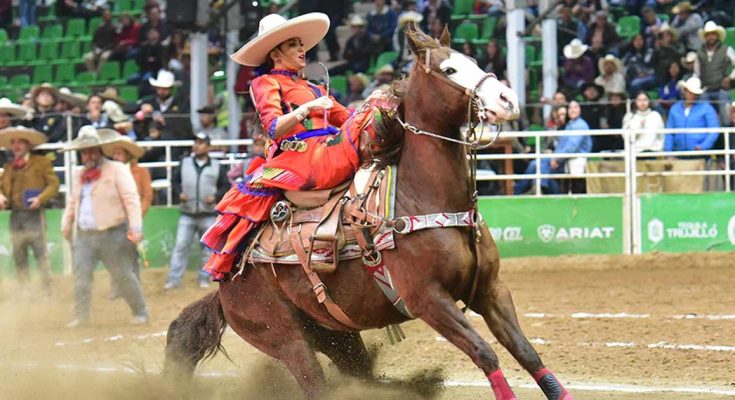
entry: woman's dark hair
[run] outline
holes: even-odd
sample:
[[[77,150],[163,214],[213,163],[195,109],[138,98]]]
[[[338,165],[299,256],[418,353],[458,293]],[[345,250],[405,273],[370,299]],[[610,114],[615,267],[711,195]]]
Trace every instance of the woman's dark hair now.
[[[666,78],[666,82],[670,81],[670,80],[674,79],[673,75],[672,77],[670,71],[672,65],[675,64],[678,66],[679,70],[679,75],[681,75],[683,68],[679,61],[675,60],[672,60],[667,66],[665,73]],[[680,78],[680,76],[677,76],[676,78]]]

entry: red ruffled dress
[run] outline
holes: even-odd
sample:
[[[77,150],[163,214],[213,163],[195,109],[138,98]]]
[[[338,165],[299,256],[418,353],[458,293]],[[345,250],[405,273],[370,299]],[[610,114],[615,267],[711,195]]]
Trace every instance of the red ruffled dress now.
[[[268,219],[271,207],[281,196],[282,190],[313,190],[328,189],[336,186],[353,176],[360,164],[359,143],[360,133],[372,118],[372,111],[358,111],[353,115],[333,98],[334,106],[331,110],[313,112],[287,134],[278,139],[274,137],[277,119],[304,104],[327,94],[324,87],[314,85],[298,77],[295,71],[274,70],[253,80],[251,90],[261,123],[271,138],[265,160],[251,164],[247,172],[248,176],[228,191],[216,208],[220,215],[202,238],[202,243],[214,252],[204,267],[214,280],[221,280],[231,269],[239,253],[245,250],[241,244],[246,235],[255,227]],[[281,142],[300,139],[307,144],[305,151],[281,150]]]

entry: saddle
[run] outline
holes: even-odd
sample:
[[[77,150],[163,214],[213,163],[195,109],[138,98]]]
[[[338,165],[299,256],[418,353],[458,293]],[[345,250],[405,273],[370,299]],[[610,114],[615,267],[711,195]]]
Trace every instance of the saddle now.
[[[340,260],[354,259],[362,256],[361,242],[372,241],[379,250],[394,248],[392,230],[387,230],[385,226],[375,225],[358,226],[354,224],[354,211],[358,209],[367,215],[389,219],[393,217],[393,206],[392,197],[395,187],[395,166],[380,170],[364,169],[359,170],[354,179],[332,189],[315,191],[284,192],[284,199],[275,204],[271,211],[271,221],[262,227],[248,256],[250,262],[260,262],[286,264],[307,264],[313,271],[327,273],[335,271]],[[363,240],[364,235],[370,236]]]

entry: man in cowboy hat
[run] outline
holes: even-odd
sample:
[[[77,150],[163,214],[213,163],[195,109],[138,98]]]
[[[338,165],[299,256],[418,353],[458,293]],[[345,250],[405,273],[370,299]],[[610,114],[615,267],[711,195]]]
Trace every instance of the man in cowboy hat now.
[[[10,127],[13,125],[21,125],[21,119],[25,117],[31,111],[18,104],[16,104],[7,98],[0,98],[0,130]],[[4,165],[9,159],[5,151],[0,148],[0,165]]]
[[[72,192],[63,214],[61,228],[64,239],[73,240],[73,258],[75,302],[75,318],[66,327],[76,328],[89,322],[93,272],[98,262],[102,261],[119,286],[120,293],[132,310],[131,324],[143,324],[149,320],[140,282],[133,271],[138,255],[136,245],[143,239],[141,204],[132,173],[128,167],[118,162],[105,159],[101,148],[103,144],[120,136],[113,130],[103,128],[99,130],[91,126],[85,126],[80,129],[78,137],[67,144],[63,151],[79,151],[83,169],[75,174],[70,186]]]
[[[151,115],[154,120],[161,122],[164,126],[164,134],[175,139],[190,139],[192,134],[192,130],[189,117],[189,109],[188,104],[181,99],[181,97],[173,95],[173,88],[175,84],[175,77],[173,73],[163,69],[158,71],[156,78],[149,78],[149,83],[155,90],[156,94],[141,100],[141,110],[147,115]]]
[[[11,148],[14,160],[5,164],[0,189],[0,209],[10,208],[11,212],[10,223],[10,230],[12,238],[13,256],[19,281],[24,285],[29,279],[28,249],[32,249],[41,273],[44,288],[49,295],[51,281],[46,242],[46,226],[43,208],[46,203],[58,193],[59,181],[48,158],[30,153],[31,149],[47,141],[45,135],[33,129],[19,127],[0,129],[0,147]]]
[[[697,101],[700,95],[704,92],[700,79],[696,77],[692,77],[687,80],[679,82],[684,100],[674,103],[669,112],[666,128],[716,128],[720,126],[715,109],[707,102]],[[708,150],[712,148],[720,133],[684,133],[682,134],[666,134],[664,146],[665,151],[681,151]]]
[[[144,218],[152,203],[153,196],[152,181],[149,170],[138,165],[138,159],[144,155],[145,150],[134,141],[127,136],[120,135],[120,136],[105,143],[102,147],[102,151],[105,156],[113,160],[124,164],[128,166],[135,182],[140,199],[142,216]],[[111,291],[107,298],[112,299],[118,298],[120,292],[117,281],[111,276]],[[134,268],[134,273],[140,281],[140,264],[136,258]]]
[[[626,88],[625,79],[623,73],[623,63],[619,58],[612,54],[609,54],[599,60],[598,61],[598,68],[600,75],[594,79],[595,83],[601,86],[605,89],[605,93],[610,94],[612,89],[616,89],[621,87]]]
[[[366,21],[361,15],[353,15],[349,20],[349,25],[352,33],[345,45],[343,53],[343,57],[348,63],[348,68],[355,72],[365,72],[369,67],[371,57],[377,55],[376,47],[374,46],[365,29]]]
[[[199,131],[205,134],[212,140],[222,140],[228,138],[226,132],[221,128],[216,126],[216,111],[214,105],[205,105],[205,106],[197,110],[201,127]]]
[[[674,28],[665,21],[659,27],[657,31],[654,50],[654,59],[656,60],[655,71],[656,76],[663,82],[664,78],[667,74],[670,66],[672,62],[679,62],[684,50],[682,45],[676,41],[678,34]]]
[[[698,34],[699,29],[704,25],[702,17],[697,13],[692,5],[689,1],[682,1],[675,6],[672,10],[673,14],[676,14],[671,24],[676,29],[680,36],[680,39],[685,46],[687,50],[697,51],[702,47],[702,42]]]
[[[65,141],[67,137],[66,126],[63,116],[55,111],[55,107],[59,94],[57,89],[49,83],[44,83],[31,89],[31,96],[34,106],[34,116],[31,127],[45,134],[49,143]]]
[[[574,39],[563,48],[564,62],[564,73],[562,77],[563,86],[570,92],[576,92],[582,85],[593,81],[594,77],[594,64],[591,58],[585,54],[588,50],[588,46],[584,44],[578,39]]]
[[[732,79],[735,79],[735,69],[728,74],[728,70],[735,65],[735,50],[723,43],[726,35],[725,29],[712,21],[708,21],[698,33],[704,42],[704,46],[697,52],[698,64],[694,72],[702,82],[705,92],[700,96],[700,100],[714,102],[717,106],[721,123],[725,126],[730,124],[729,118],[728,105],[730,100],[728,91],[732,86]]]
[[[216,160],[209,157],[210,145],[210,139],[205,133],[201,132],[196,135],[192,149],[192,156],[182,159],[173,179],[174,193],[179,198],[181,215],[178,223],[175,246],[173,250],[170,265],[170,271],[164,289],[168,290],[180,287],[192,245],[208,228],[214,224],[217,214],[215,207],[230,187],[227,177],[228,170]],[[198,272],[198,283],[201,288],[209,288],[209,275],[201,269]],[[211,253],[206,247],[202,246],[202,265],[206,262]]]

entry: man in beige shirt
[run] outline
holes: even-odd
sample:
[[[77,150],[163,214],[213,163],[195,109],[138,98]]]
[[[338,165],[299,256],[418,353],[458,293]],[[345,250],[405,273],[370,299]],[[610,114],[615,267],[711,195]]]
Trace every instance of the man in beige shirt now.
[[[62,219],[62,233],[67,240],[73,240],[73,264],[75,283],[75,318],[66,327],[76,328],[89,322],[93,272],[98,261],[102,261],[119,286],[121,296],[126,300],[133,314],[131,324],[144,324],[149,320],[140,282],[134,272],[134,263],[138,256],[136,245],[142,240],[142,220],[140,200],[132,174],[126,166],[119,162],[108,160],[103,156],[101,145],[116,138],[118,133],[110,129],[97,129],[91,126],[85,126],[80,129],[78,137],[67,145],[62,151],[79,150],[84,169],[74,174],[71,194]]]

